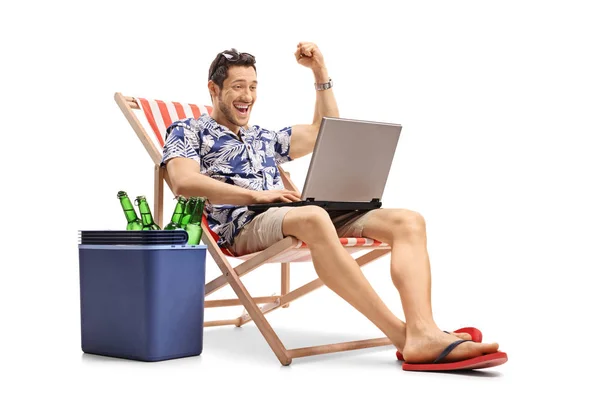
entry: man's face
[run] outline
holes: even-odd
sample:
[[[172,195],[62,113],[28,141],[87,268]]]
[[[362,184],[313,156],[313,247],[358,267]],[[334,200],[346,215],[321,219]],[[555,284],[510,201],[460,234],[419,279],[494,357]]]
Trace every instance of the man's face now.
[[[216,87],[219,92],[217,98],[217,106],[219,110],[231,124],[240,127],[247,125],[252,107],[256,99],[257,78],[256,73],[253,67],[237,66],[231,66],[228,71],[228,77],[223,83],[223,87],[221,91]]]

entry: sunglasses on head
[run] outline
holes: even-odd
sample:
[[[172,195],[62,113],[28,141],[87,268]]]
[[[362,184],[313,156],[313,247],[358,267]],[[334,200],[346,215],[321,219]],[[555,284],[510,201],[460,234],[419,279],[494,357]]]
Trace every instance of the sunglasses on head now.
[[[248,53],[240,53],[235,50],[227,50],[220,53],[214,66],[210,74],[210,78],[211,80],[219,66],[223,65],[225,60],[228,62],[236,62],[243,57],[247,57],[251,62],[255,62],[254,56]]]

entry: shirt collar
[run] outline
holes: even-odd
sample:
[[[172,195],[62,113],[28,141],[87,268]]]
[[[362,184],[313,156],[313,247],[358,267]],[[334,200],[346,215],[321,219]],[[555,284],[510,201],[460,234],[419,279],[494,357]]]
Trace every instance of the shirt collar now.
[[[209,119],[210,123],[214,129],[217,129],[224,133],[226,133],[236,138],[236,139],[240,139],[244,136],[248,136],[254,129],[254,127],[249,125],[248,129],[246,129],[244,127],[240,127],[239,136],[234,133],[227,127],[218,123],[218,122],[211,117],[209,115]]]

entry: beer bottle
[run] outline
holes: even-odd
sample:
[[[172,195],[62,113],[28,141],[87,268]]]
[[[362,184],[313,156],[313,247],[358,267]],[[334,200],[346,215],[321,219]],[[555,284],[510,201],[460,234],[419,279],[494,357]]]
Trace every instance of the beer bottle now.
[[[134,208],[126,192],[124,191],[118,191],[118,199],[120,200],[121,206],[126,217],[127,223],[126,230],[142,230],[143,225]]]
[[[197,202],[198,198],[193,196],[192,197],[191,196],[186,204],[186,205],[184,213],[180,221],[180,224],[183,229],[185,229],[191,218],[194,211],[194,208]]]
[[[169,230],[182,229],[180,222],[184,214],[185,206],[186,208],[187,199],[182,196],[178,196],[178,200],[170,222],[162,229]]]
[[[146,196],[136,196],[136,204],[139,208],[143,227],[142,230],[160,230],[160,228],[154,221],[151,213],[150,208],[145,197]]]
[[[185,229],[188,234],[188,240],[187,244],[194,245],[199,245],[201,240],[202,234],[202,221],[204,206],[206,198],[202,197],[198,197],[196,202],[192,216],[190,220]]]

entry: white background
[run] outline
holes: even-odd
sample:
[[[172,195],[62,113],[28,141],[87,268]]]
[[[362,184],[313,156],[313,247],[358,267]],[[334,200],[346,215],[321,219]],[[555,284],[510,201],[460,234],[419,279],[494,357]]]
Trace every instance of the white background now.
[[[589,399],[598,353],[598,290],[600,199],[598,194],[600,77],[598,14],[592,1],[396,2],[393,6],[374,0],[333,4],[325,1],[281,2],[126,1],[118,2],[8,2],[0,6],[3,160],[2,208],[1,326],[2,398],[84,397],[89,398],[282,398],[329,397],[480,398],[571,393]],[[84,229],[122,229],[124,221],[116,196],[118,189],[152,198],[153,164],[112,98],[114,93],[205,104],[210,101],[206,87],[208,65],[219,51],[233,47],[256,55],[260,94],[250,122],[274,129],[312,120],[314,94],[312,72],[296,63],[293,54],[299,41],[315,41],[325,56],[342,117],[401,123],[404,127],[384,197],[384,207],[417,209],[427,219],[435,318],[443,329],[476,326],[510,356],[507,365],[471,374],[431,374],[403,372],[390,347],[298,359],[289,367],[281,367],[254,325],[206,329],[202,356],[159,363],[141,363],[82,354],[80,346],[77,232]],[[325,287],[268,317],[288,348],[380,336],[368,321]],[[402,315],[400,302],[389,278],[389,256],[365,268],[365,273],[391,309]],[[277,265],[269,265],[243,278],[252,295],[269,295],[278,290]],[[309,264],[292,265],[292,286],[297,286],[316,276]],[[311,156],[285,165],[300,188]],[[217,266],[209,260],[207,278],[217,277]],[[230,317],[238,316],[241,309],[223,310]],[[166,215],[175,206],[166,195]],[[222,317],[211,308],[206,319]]]

